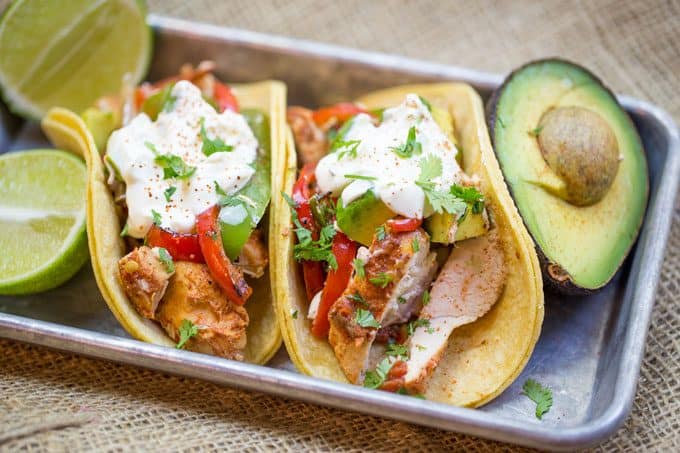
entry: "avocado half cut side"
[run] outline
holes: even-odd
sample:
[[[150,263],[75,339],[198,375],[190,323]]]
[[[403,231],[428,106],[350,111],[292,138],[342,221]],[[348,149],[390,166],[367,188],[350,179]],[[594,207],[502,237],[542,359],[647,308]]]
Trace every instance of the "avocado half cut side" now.
[[[546,285],[564,294],[588,294],[605,286],[617,272],[635,242],[644,216],[648,195],[648,174],[645,154],[636,128],[611,91],[595,76],[583,67],[561,59],[545,59],[528,63],[511,73],[493,94],[486,106],[487,121],[494,149],[506,182],[521,216],[536,245]]]

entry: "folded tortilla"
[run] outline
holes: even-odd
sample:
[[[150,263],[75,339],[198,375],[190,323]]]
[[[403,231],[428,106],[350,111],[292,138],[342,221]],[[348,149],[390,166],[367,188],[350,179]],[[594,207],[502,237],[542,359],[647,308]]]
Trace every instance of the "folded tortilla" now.
[[[485,122],[482,99],[470,85],[459,83],[443,83],[402,86],[371,93],[356,100],[370,109],[397,106],[408,93],[418,93],[432,104],[448,111],[453,119],[455,135],[463,153],[463,170],[469,175],[477,175],[481,180],[481,190],[501,237],[508,274],[503,294],[490,312],[476,322],[456,329],[449,339],[448,347],[430,380],[425,395],[426,399],[462,406],[476,407],[485,404],[497,396],[515,380],[526,364],[538,339],[544,315],[542,280],[538,261],[532,241],[525,228],[506,186],[492,148]],[[283,339],[292,361],[301,372],[314,376],[347,383],[330,344],[313,336],[306,314],[308,306],[300,267],[293,257],[294,235],[292,230],[290,209],[279,192],[290,194],[296,178],[297,158],[292,137],[288,132],[286,160],[272,171],[283,175],[272,198],[274,218],[272,241],[275,245],[271,263],[276,293],[276,305],[282,325]]]
[[[50,111],[43,121],[43,129],[55,145],[83,155],[87,163],[88,177],[87,200],[87,233],[92,265],[96,281],[105,301],[117,319],[129,334],[138,339],[146,342],[173,347],[175,343],[170,339],[160,325],[139,315],[128,298],[119,280],[118,262],[127,252],[124,242],[120,236],[121,228],[111,191],[106,182],[107,177],[104,166],[91,134],[80,117],[72,112],[58,108]],[[244,354],[246,362],[261,364],[267,362],[281,346],[281,335],[273,302],[275,280],[271,260],[276,250],[271,239],[272,215],[269,215],[269,240],[270,272],[261,278],[249,280],[253,287],[254,293],[245,305],[250,319],[247,329],[247,344]],[[286,139],[285,109],[286,105],[286,89],[284,84],[273,80],[258,83],[239,85],[230,85],[241,107],[258,109],[268,114],[270,122],[270,133],[272,170],[285,155]],[[272,176],[272,187],[280,185],[273,171]],[[266,215],[262,222],[267,222]]]

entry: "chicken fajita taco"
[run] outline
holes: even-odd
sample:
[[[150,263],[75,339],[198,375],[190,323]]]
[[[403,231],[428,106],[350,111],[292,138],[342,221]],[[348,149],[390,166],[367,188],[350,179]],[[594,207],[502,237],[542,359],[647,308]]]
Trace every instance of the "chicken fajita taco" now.
[[[48,115],[46,131],[60,122],[81,130],[88,168],[87,231],[94,272],[101,291],[112,312],[129,333],[140,340],[255,363],[265,363],[282,343],[272,299],[272,287],[269,276],[269,205],[272,185],[271,166],[285,151],[285,85],[273,81],[227,86],[212,74],[214,65],[207,61],[196,68],[186,65],[179,75],[151,84],[124,88],[120,95],[104,97],[82,115],[84,123],[62,111]]]
[[[447,83],[405,86],[372,93],[355,101],[314,110],[290,106],[286,116],[291,129],[287,159],[275,170],[284,174],[273,202],[275,214],[275,255],[272,260],[276,284],[276,304],[283,327],[283,338],[292,360],[301,372],[316,376],[463,406],[480,406],[495,397],[517,377],[529,358],[539,334],[543,317],[543,295],[540,271],[534,248],[505,186],[489,140],[480,97],[468,84]]]

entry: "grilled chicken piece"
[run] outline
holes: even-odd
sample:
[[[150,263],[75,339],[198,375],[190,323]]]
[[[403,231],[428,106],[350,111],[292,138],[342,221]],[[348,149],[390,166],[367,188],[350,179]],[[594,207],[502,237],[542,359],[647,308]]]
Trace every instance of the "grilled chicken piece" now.
[[[312,117],[312,110],[296,106],[292,106],[287,109],[287,121],[292,130],[298,154],[303,164],[319,161],[327,152],[328,148],[328,142],[326,136],[326,131],[317,126]]]
[[[330,327],[329,341],[347,378],[352,382],[359,384],[363,382],[365,372],[369,364],[369,352],[378,330],[371,327],[362,327],[357,321],[358,310],[369,310],[380,325],[384,327],[406,321],[422,307],[421,296],[431,281],[436,268],[435,255],[429,251],[429,239],[422,229],[406,233],[390,233],[381,241],[375,238],[368,252],[368,258],[365,263],[365,278],[355,274],[351,279],[345,291],[332,307],[329,314]],[[384,288],[377,284],[369,280],[382,278],[385,284]],[[417,252],[412,249],[414,241],[418,242]]]
[[[166,266],[160,261],[157,249],[152,249],[146,246],[136,248],[118,261],[120,279],[125,291],[139,314],[149,319],[155,319],[155,314],[159,303],[165,292],[172,274],[168,272]]]
[[[238,258],[238,264],[245,274],[258,278],[262,277],[268,262],[268,252],[263,240],[261,231],[257,229],[253,231],[244,245]]]
[[[186,349],[237,360],[243,360],[243,351],[246,345],[246,328],[249,322],[249,315],[243,306],[236,305],[228,300],[220,288],[214,281],[206,265],[178,260],[175,264],[175,273],[169,285],[158,310],[157,319],[170,337],[176,342],[180,340],[179,328],[184,320],[188,320],[199,327],[199,332],[186,343]]]
[[[409,343],[408,371],[404,377],[404,385],[410,393],[420,393],[424,391],[427,379],[438,364],[450,336],[455,328],[474,322],[488,312],[500,297],[504,288],[507,271],[505,267],[503,250],[499,238],[497,230],[491,230],[487,235],[464,241],[454,247],[447,261],[432,287],[430,301],[421,311],[419,318],[429,320],[429,324],[417,327]]]

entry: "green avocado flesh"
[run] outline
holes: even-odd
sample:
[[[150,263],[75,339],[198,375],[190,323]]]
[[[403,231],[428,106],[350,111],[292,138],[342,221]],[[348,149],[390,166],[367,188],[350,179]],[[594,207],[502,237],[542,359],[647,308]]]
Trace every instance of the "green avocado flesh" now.
[[[561,279],[549,273],[545,276],[559,286],[566,283],[579,289],[592,290],[604,286],[618,270],[636,238],[645,211],[648,188],[648,177],[646,161],[640,139],[631,120],[612,95],[592,74],[580,67],[561,60],[543,60],[529,64],[512,73],[490,102],[490,128],[496,154],[504,175],[523,220],[547,262],[559,266]],[[596,113],[609,125],[616,138],[621,160],[612,184],[601,200],[589,206],[575,206],[557,195],[565,191],[565,182],[548,165],[544,159],[536,135],[541,133],[540,122],[546,112],[559,107],[580,107]]]
[[[372,190],[368,190],[362,196],[348,204],[347,207],[343,206],[342,199],[338,200],[336,210],[336,220],[339,227],[349,238],[366,246],[370,246],[375,232],[376,228],[395,216],[395,215],[382,201],[378,199]]]
[[[220,223],[223,246],[228,257],[233,260],[237,258],[243,246],[262,218],[269,203],[271,194],[271,183],[270,176],[271,160],[270,131],[269,118],[265,113],[254,109],[245,109],[240,112],[245,118],[259,143],[258,154],[253,165],[255,172],[248,184],[236,195],[243,203],[222,207],[220,214]]]

